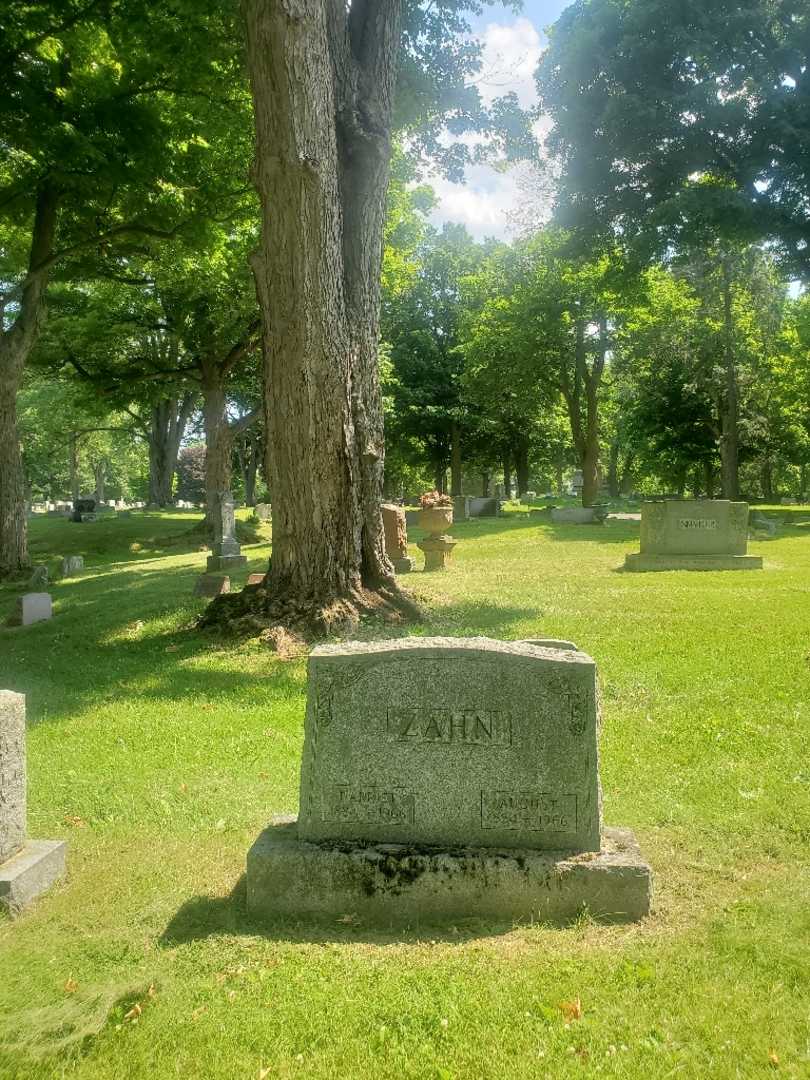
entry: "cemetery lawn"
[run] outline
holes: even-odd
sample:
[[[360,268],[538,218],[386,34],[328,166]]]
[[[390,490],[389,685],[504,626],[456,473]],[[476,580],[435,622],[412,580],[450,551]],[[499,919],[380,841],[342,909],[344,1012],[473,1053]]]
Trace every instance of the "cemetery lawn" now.
[[[566,929],[470,924],[378,934],[346,915],[324,927],[290,924],[258,927],[245,914],[242,875],[246,851],[272,814],[295,810],[306,690],[304,660],[282,661],[257,640],[234,645],[188,629],[203,604],[191,596],[204,556],[185,534],[195,518],[183,513],[146,514],[78,526],[56,518],[31,522],[35,558],[84,552],[86,572],[53,586],[54,620],[23,629],[0,630],[0,686],[28,695],[29,835],[69,840],[69,877],[16,922],[0,918],[0,1078],[424,1078],[583,1077],[724,1080],[810,1074],[810,509],[779,508],[788,521],[776,539],[749,545],[766,560],[764,572],[630,574],[617,572],[627,551],[638,549],[638,523],[618,520],[600,527],[552,526],[520,514],[453,526],[458,542],[453,571],[443,575],[412,574],[407,583],[432,605],[432,623],[409,628],[411,634],[569,637],[598,661],[602,689],[604,819],[633,828],[655,873],[654,914],[641,924],[608,928],[584,919]],[[234,583],[266,565],[267,538],[244,549],[250,563]],[[0,588],[2,617],[12,608],[13,588]]]

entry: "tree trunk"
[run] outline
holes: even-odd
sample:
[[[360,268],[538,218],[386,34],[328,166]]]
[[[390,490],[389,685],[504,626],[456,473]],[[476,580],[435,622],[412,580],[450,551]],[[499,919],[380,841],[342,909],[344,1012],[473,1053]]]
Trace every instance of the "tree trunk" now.
[[[76,432],[72,431],[69,437],[69,479],[70,483],[71,497],[75,508],[75,503],[80,497],[79,465],[78,460],[78,436]]]
[[[256,485],[258,465],[260,450],[260,441],[254,433],[249,433],[242,438],[238,445],[238,455],[241,468],[246,506],[256,506]]]
[[[256,133],[254,177],[262,208],[262,238],[253,262],[264,332],[265,471],[273,492],[274,544],[268,583],[274,614],[297,609],[316,630],[356,618],[358,611],[372,603],[367,591],[380,590],[395,599],[397,588],[385,551],[381,512],[384,455],[382,406],[377,365],[382,237],[390,158],[391,109],[400,34],[401,2],[340,4],[313,0],[244,0]]]
[[[529,484],[529,444],[528,439],[520,437],[515,440],[513,447],[513,455],[515,466],[515,472],[518,498],[525,495]]]
[[[481,474],[481,479],[482,497],[485,498],[489,497],[490,488],[491,474],[488,470],[483,470]]]
[[[25,483],[17,427],[16,399],[22,372],[22,365],[0,353],[0,577],[17,573],[30,565],[27,547],[27,516],[25,512]]]
[[[619,471],[620,446],[618,439],[614,438],[611,442],[609,456],[607,481],[609,493],[612,498],[618,498],[620,494]]]
[[[770,503],[776,502],[778,498],[778,494],[774,489],[773,466],[772,460],[767,456],[762,462],[760,471],[762,492],[763,498]]]
[[[635,459],[635,454],[632,450],[628,450],[621,473],[621,478],[619,486],[619,493],[626,496],[630,494],[633,488],[633,470]]]
[[[107,463],[103,457],[94,462],[93,466],[95,490],[94,495],[97,505],[105,500],[105,476]]]
[[[739,497],[739,393],[734,351],[734,338],[731,281],[728,258],[724,256],[721,261],[723,285],[725,393],[720,415],[721,429],[720,448],[723,498],[735,500]]]
[[[512,486],[511,455],[507,450],[502,457],[502,463],[504,482],[504,498],[511,501],[512,495]]]
[[[206,448],[205,464],[206,520],[212,540],[214,527],[213,516],[217,492],[230,491],[232,479],[232,438],[226,410],[226,394],[221,370],[216,361],[202,360],[203,417]]]
[[[462,465],[460,432],[458,424],[454,421],[451,428],[451,496],[462,496]]]
[[[152,406],[150,422],[147,432],[149,451],[149,505],[163,508],[171,504],[173,479],[176,468],[180,446],[189,419],[193,410],[195,398],[193,394],[187,393],[179,403],[176,397],[162,399]]]
[[[445,461],[436,463],[434,477],[434,486],[436,491],[443,494],[446,492],[447,471]]]
[[[707,460],[703,464],[704,472],[704,483],[706,498],[713,499],[715,494],[715,480],[714,467],[711,462]]]
[[[37,340],[44,316],[44,301],[48,275],[47,264],[52,252],[56,226],[59,195],[54,188],[45,185],[37,193],[27,276],[22,286],[18,314],[7,330],[0,318],[0,576],[17,574],[30,566],[27,541],[27,517],[25,509],[25,481],[18,434],[16,404],[25,364]]]

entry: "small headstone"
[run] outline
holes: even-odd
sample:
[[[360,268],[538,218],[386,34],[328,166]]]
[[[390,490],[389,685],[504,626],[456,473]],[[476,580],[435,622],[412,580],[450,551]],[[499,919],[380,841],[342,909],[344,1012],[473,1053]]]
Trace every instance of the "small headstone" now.
[[[214,542],[212,546],[212,553],[207,560],[207,571],[226,570],[246,565],[247,557],[240,554],[241,549],[235,535],[235,524],[234,503],[232,495],[229,491],[218,491],[213,497]]]
[[[576,649],[483,639],[411,638],[392,641],[321,646],[310,654],[308,700],[298,822],[273,826],[264,832],[248,855],[247,900],[250,910],[267,915],[337,915],[347,912],[388,920],[483,918],[566,920],[587,907],[593,916],[622,920],[642,917],[649,909],[651,876],[629,831],[602,829],[598,753],[598,698],[595,662]]]
[[[254,508],[254,512],[257,518],[262,521],[267,522],[272,521],[272,513],[271,504],[267,503],[257,503]]]
[[[551,510],[551,521],[556,524],[597,524],[599,520],[593,507],[553,507]]]
[[[247,581],[247,585],[260,585],[264,583],[266,575],[262,573],[255,573],[249,575]]]
[[[84,561],[83,556],[70,556],[63,558],[61,570],[63,577],[70,577],[84,570]]]
[[[381,510],[384,530],[386,554],[393,565],[396,573],[406,573],[412,571],[414,567],[414,561],[408,555],[406,516],[404,509],[396,504],[382,504]]]
[[[33,567],[31,576],[28,583],[29,587],[33,590],[38,590],[49,584],[49,568],[47,564],[38,564]]]
[[[0,903],[14,915],[65,873],[66,844],[58,841],[26,841],[26,741],[24,696],[7,690],[0,690]]]
[[[626,555],[625,570],[673,570],[677,569],[700,570],[762,569],[762,557],[747,555],[749,507],[747,503],[724,500],[665,500],[646,501],[641,507],[640,553]]]
[[[49,593],[43,592],[31,592],[18,597],[15,613],[9,621],[10,625],[17,626],[27,626],[42,621],[49,620],[52,616],[52,599]]]
[[[230,576],[211,573],[204,573],[198,577],[194,590],[194,595],[198,597],[212,598],[230,592]]]

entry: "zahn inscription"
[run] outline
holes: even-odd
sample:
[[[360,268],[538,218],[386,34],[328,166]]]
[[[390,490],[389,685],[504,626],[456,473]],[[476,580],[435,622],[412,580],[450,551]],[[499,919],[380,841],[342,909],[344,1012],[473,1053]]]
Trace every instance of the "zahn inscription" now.
[[[474,709],[421,709],[409,707],[390,707],[386,715],[386,733],[397,742],[426,744],[457,744],[496,747],[510,747],[512,742],[512,725],[509,717],[497,711]]]
[[[481,790],[481,820],[483,829],[522,829],[549,832],[574,832],[577,826],[577,797],[573,794],[556,795],[529,791]]]

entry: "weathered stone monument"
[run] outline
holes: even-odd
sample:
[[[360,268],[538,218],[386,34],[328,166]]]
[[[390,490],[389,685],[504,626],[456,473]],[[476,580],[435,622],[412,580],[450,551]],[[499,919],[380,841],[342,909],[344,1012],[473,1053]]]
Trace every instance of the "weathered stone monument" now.
[[[641,519],[640,553],[626,555],[625,569],[635,571],[676,570],[741,570],[762,568],[762,557],[747,555],[749,507],[747,503],[724,500],[654,500],[642,504]]]
[[[247,557],[241,554],[240,546],[235,535],[235,524],[234,501],[230,491],[220,491],[215,494],[213,502],[214,541],[211,555],[207,557],[207,571],[227,570],[243,566],[247,561]]]
[[[31,592],[18,597],[15,610],[7,623],[12,626],[27,626],[42,621],[49,620],[52,616],[52,599],[49,593],[41,592]]]
[[[270,522],[272,519],[272,511],[271,504],[267,503],[257,503],[254,508],[254,513],[259,520],[265,522]]]
[[[66,844],[60,841],[35,841],[26,839],[26,740],[24,695],[0,689],[0,903],[14,915],[62,876],[65,870]]]
[[[204,573],[199,576],[195,584],[194,591],[194,597],[212,598],[230,592],[230,577],[227,575],[208,573]]]
[[[396,573],[404,573],[411,572],[414,568],[414,561],[408,554],[408,548],[406,518],[404,509],[396,504],[382,504],[381,508],[384,530],[386,553],[394,568]]]
[[[310,655],[308,700],[298,819],[277,819],[256,841],[247,859],[247,900],[250,911],[265,916],[338,917],[349,912],[371,920],[396,923],[474,917],[564,922],[586,909],[599,918],[619,921],[643,917],[650,908],[651,875],[629,830],[602,828],[598,754],[598,706],[595,662],[566,641],[559,647],[484,639],[412,638],[383,642],[320,646]]]
[[[70,577],[84,569],[84,560],[83,556],[69,556],[62,559],[61,572],[63,577]]]
[[[41,589],[49,584],[49,568],[47,564],[35,564],[32,570],[32,573],[28,583],[29,587],[33,590]]]

